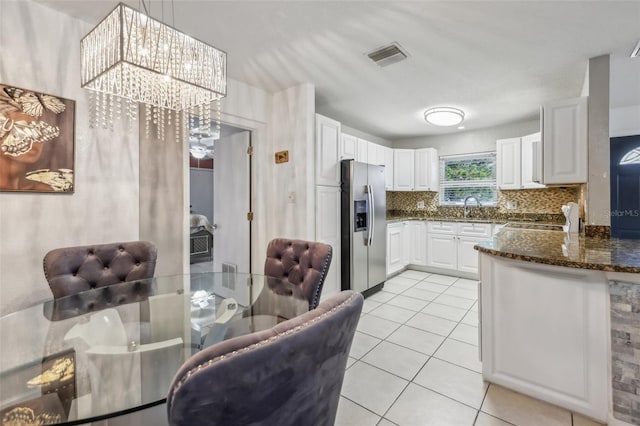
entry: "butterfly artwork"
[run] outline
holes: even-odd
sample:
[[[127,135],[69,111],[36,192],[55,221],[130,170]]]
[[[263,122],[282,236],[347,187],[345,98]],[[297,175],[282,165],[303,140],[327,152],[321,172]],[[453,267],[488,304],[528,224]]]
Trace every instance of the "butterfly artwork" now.
[[[74,143],[75,131],[74,126],[75,102],[61,97],[12,86],[0,84],[0,191],[19,191],[73,193],[74,169]]]

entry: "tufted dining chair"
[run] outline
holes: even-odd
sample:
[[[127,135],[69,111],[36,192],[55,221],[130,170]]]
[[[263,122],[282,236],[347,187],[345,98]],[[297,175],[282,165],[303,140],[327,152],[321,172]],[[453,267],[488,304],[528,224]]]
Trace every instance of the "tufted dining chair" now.
[[[267,248],[267,255],[264,268],[264,276],[272,277],[286,280],[296,288],[300,295],[308,300],[310,310],[318,306],[322,289],[332,258],[332,246],[323,243],[280,238],[276,238],[270,241]]]
[[[153,243],[145,241],[133,241],[94,245],[60,248],[49,251],[45,256],[43,261],[44,273],[53,294],[56,299],[100,287],[153,277],[155,269],[157,254],[157,249]]]
[[[223,425],[334,425],[335,418],[349,352],[363,305],[363,295],[351,291],[343,291],[320,303],[317,308],[265,330],[223,341],[197,353],[182,365],[172,381],[167,398],[168,423],[173,426],[194,425],[204,426]]]

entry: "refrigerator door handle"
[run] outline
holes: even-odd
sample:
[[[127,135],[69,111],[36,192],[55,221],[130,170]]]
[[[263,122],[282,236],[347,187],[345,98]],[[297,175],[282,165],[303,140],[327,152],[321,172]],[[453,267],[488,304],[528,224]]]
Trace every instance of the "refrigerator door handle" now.
[[[374,226],[375,220],[374,197],[373,190],[370,184],[365,187],[367,188],[369,203],[369,209],[368,216],[369,220],[368,229],[369,229],[368,244],[370,247],[372,244],[375,230]]]

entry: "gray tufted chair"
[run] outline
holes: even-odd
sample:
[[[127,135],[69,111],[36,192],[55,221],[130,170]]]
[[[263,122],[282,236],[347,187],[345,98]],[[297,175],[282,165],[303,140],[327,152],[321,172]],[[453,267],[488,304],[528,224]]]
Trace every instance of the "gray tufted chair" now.
[[[267,248],[267,256],[264,268],[264,274],[268,277],[284,279],[297,288],[300,295],[308,300],[310,310],[318,306],[322,289],[332,258],[332,246],[323,243],[289,239],[277,238],[270,241]]]
[[[153,243],[145,241],[134,241],[96,245],[60,248],[52,250],[44,256],[44,273],[55,299],[79,293],[88,290],[120,283],[153,277],[155,269],[157,250]]]
[[[196,354],[185,362],[174,377],[167,399],[168,423],[173,426],[194,425],[203,426],[266,425],[293,426],[303,425],[328,426],[334,423],[348,356],[363,304],[363,295],[351,291],[344,291],[325,300],[315,309],[265,330],[223,341]]]

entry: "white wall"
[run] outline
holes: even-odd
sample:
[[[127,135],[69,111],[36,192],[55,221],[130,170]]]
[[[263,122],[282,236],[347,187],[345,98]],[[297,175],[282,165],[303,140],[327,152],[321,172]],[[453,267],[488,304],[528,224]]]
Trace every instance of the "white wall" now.
[[[636,135],[640,134],[640,58],[629,58],[629,50],[626,51],[616,52],[610,55],[610,136],[614,137]]]
[[[139,236],[138,218],[139,210],[138,165],[139,161],[137,129],[118,128],[114,131],[89,129],[87,112],[89,108],[87,91],[80,88],[79,41],[91,28],[85,23],[28,0],[14,1],[1,0],[0,5],[0,82],[76,100],[75,135],[75,194],[0,193],[0,314],[5,314],[52,296],[42,270],[42,259],[49,250],[60,247],[117,241],[137,240]]]
[[[254,180],[259,211],[256,211],[255,228],[258,234],[254,241],[257,251],[257,271],[261,271],[268,241],[276,237],[315,239],[314,155],[315,137],[314,129],[315,95],[314,86],[310,84],[302,84],[273,94],[267,144],[256,145],[254,160],[255,169]],[[283,150],[289,150],[289,163],[275,164],[274,153]],[[294,193],[294,203],[289,202],[288,193]]]
[[[393,141],[393,147],[397,148],[414,149],[428,147],[437,148],[439,156],[463,154],[492,151],[496,151],[496,140],[506,138],[519,137],[540,131],[539,117],[489,128],[457,132],[449,134],[397,140]]]
[[[615,108],[610,109],[610,137],[618,137],[636,135],[640,134],[640,105]]]
[[[588,176],[585,213],[587,225],[593,225],[610,226],[610,183],[609,172],[610,166],[609,162],[610,154],[609,131],[609,104],[610,92],[609,88],[610,72],[609,54],[589,59],[588,136]]]

